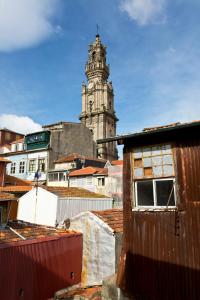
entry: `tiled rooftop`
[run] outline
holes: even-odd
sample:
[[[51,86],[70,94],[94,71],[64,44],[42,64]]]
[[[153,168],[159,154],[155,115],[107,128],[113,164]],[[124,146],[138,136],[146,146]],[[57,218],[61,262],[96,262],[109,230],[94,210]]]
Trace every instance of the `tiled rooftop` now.
[[[0,162],[10,163],[11,161],[7,159],[5,159],[5,158],[0,156]]]
[[[77,234],[77,232],[69,230],[59,229],[47,227],[36,225],[26,223],[18,221],[13,221],[8,223],[9,228],[8,226],[5,230],[0,230],[0,245],[5,244],[22,241],[24,240],[19,235],[20,235],[25,238],[25,240],[38,239],[49,237],[58,237],[64,235],[70,235]]]
[[[14,195],[12,194],[0,191],[0,201],[15,200],[16,199]]]
[[[77,153],[73,153],[67,156],[62,157],[55,161],[54,163],[60,163],[71,162],[75,160],[76,159],[82,159],[95,161],[99,161],[107,163],[106,162],[106,160],[102,159],[88,157]]]
[[[28,186],[32,185],[32,182],[27,180],[20,179],[16,177],[10,175],[6,175],[5,178],[5,185],[24,186]]]
[[[105,174],[103,173],[104,171],[106,176],[107,173],[107,169],[106,168],[106,172],[104,168],[90,167],[85,167],[87,168],[83,168],[78,170],[72,171],[69,175],[70,177],[83,176],[96,174]]]
[[[111,164],[114,165],[123,165],[123,160],[114,160],[116,161],[112,161]]]
[[[12,142],[11,144],[15,144],[22,143],[24,142],[24,138],[19,138],[21,139],[18,139]]]
[[[17,193],[24,193],[29,191],[34,187],[32,186],[19,186],[15,185],[17,186],[13,185],[11,186],[7,185],[9,186],[0,187],[0,191],[4,192]]]
[[[69,197],[88,198],[109,198],[109,197],[104,195],[98,194],[82,188],[74,187],[60,187],[46,186],[42,186],[40,187],[48,191],[57,195],[61,198]]]
[[[123,232],[123,210],[121,209],[108,209],[110,210],[96,211],[92,211],[93,215],[94,214],[101,219],[109,226],[113,229],[114,232]]]

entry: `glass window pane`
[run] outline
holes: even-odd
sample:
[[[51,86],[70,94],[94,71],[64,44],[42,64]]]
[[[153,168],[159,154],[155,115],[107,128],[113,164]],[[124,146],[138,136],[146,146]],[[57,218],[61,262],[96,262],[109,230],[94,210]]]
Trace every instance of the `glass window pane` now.
[[[172,165],[173,161],[172,160],[172,155],[164,155],[163,158],[163,164],[167,165],[166,164]]]
[[[162,156],[154,156],[156,157],[152,157],[152,161],[153,165],[157,166],[158,165],[162,165]]]
[[[134,176],[137,177],[142,177],[143,175],[143,169],[141,168],[135,168],[134,171]]]
[[[162,148],[162,153],[165,154],[171,154],[172,152],[171,145],[163,145]]]
[[[144,160],[144,167],[151,167],[152,166],[152,162],[151,158],[144,158],[143,162]]]
[[[134,149],[134,158],[141,158],[142,156],[142,150],[138,148],[136,149]]]
[[[162,166],[154,166],[153,169],[153,175],[156,177],[162,177]]]
[[[51,181],[53,181],[53,174],[49,174],[48,176],[48,180]]]
[[[175,200],[174,191],[173,180],[164,180],[162,181],[156,181],[156,188],[157,202],[157,206],[167,206],[167,202],[168,204],[168,206],[175,206]],[[170,197],[170,201],[169,199]]]
[[[138,205],[141,206],[152,206],[154,205],[153,192],[153,182],[151,181],[140,181],[142,182],[137,182],[137,193]]]
[[[63,173],[59,173],[59,181],[64,181],[64,174]]]
[[[144,157],[148,157],[152,155],[150,146],[149,148],[143,148],[143,155]]]
[[[173,176],[174,174],[174,170],[172,165],[167,165],[163,166],[163,172],[164,176]]]
[[[152,156],[156,156],[161,155],[161,146],[156,146],[152,147]]]

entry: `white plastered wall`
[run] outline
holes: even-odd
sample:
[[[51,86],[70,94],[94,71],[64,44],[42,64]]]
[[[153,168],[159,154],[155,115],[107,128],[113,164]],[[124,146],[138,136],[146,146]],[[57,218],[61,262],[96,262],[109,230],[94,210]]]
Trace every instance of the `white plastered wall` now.
[[[94,214],[90,212],[84,212],[72,218],[70,224],[70,229],[78,231],[83,233],[83,255],[82,278],[82,282],[83,286],[98,285],[102,284],[102,280],[107,277],[113,275],[115,272],[115,237],[111,228]]]
[[[55,226],[56,222],[57,204],[57,196],[39,187],[33,189],[24,195],[20,198],[19,197],[18,208],[17,219],[20,220],[41,225],[51,226]]]

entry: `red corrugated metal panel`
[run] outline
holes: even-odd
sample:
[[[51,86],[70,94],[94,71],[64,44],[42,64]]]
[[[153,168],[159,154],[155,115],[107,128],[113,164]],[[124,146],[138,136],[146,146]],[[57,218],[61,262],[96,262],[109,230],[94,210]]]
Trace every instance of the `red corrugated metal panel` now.
[[[127,292],[137,300],[183,300],[200,299],[200,192],[200,142],[191,139],[188,141],[182,141],[177,145],[176,154],[177,177],[178,185],[178,193],[179,205],[177,211],[132,211],[133,193],[132,189],[131,160],[132,147],[127,144],[124,150],[124,177],[123,181],[124,205],[124,229],[123,252],[126,256],[125,267],[122,264],[121,273],[118,277],[120,280],[120,287]]]
[[[1,268],[0,277],[0,299],[13,300],[17,299],[36,300],[45,300],[52,297],[56,291],[71,285],[79,283],[81,280],[82,252],[82,235],[76,234],[72,235],[64,235],[58,238],[45,239],[41,240],[17,243],[10,247],[0,247],[0,264]]]
[[[200,141],[192,140],[194,141],[184,142],[178,144],[177,151],[177,161],[178,163],[177,168],[177,174],[178,180],[180,183],[180,188],[181,198],[183,198],[186,202],[186,198],[189,201],[200,201]]]

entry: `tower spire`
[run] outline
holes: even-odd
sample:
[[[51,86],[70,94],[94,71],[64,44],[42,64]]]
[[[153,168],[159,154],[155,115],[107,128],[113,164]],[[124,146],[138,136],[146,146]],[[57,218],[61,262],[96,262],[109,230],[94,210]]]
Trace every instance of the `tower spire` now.
[[[102,139],[114,136],[116,135],[116,123],[118,120],[115,114],[114,105],[114,94],[112,84],[113,83],[108,81],[109,75],[109,66],[106,61],[106,48],[103,44],[100,39],[99,32],[99,27],[97,23],[97,32],[95,41],[89,46],[88,59],[85,68],[85,72],[87,79],[87,84],[82,86],[82,111],[80,117],[81,122],[92,131],[95,143],[98,139]],[[113,142],[108,144],[98,144],[97,149],[97,156],[105,159],[112,160],[117,159],[117,153],[116,144],[117,143]]]
[[[99,37],[99,26],[100,25],[96,24],[96,29],[97,29],[96,33],[96,37]]]

